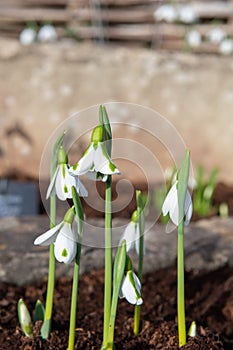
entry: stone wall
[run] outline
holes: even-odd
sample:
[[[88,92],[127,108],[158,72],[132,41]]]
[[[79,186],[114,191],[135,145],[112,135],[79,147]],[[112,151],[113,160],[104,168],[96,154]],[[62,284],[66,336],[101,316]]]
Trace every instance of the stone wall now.
[[[38,44],[28,47],[21,47],[17,41],[0,39],[0,118],[1,124],[0,155],[1,159],[0,174],[2,176],[10,172],[21,173],[38,178],[40,162],[44,147],[54,130],[66,119],[74,113],[93,105],[111,101],[119,101],[135,103],[154,109],[168,119],[175,127],[191,151],[194,164],[202,163],[208,172],[216,165],[220,167],[220,179],[232,182],[233,166],[233,149],[232,144],[233,124],[232,119],[233,101],[232,58],[203,55],[198,56],[185,53],[172,54],[134,47],[98,46],[65,41],[52,44]],[[162,148],[158,159],[163,167],[169,164]],[[84,136],[82,145],[76,154],[81,153],[88,143]],[[83,118],[78,128],[84,132],[87,120]],[[129,129],[125,135],[133,134],[137,141],[140,135]],[[130,123],[135,120],[134,115],[125,120]]]

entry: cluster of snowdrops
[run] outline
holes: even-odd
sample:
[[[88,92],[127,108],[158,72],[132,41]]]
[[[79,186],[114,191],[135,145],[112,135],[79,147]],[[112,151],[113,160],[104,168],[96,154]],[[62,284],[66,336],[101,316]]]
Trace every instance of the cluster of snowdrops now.
[[[111,159],[112,141],[112,131],[105,106],[100,106],[99,113],[99,125],[95,127],[92,133],[90,144],[79,161],[71,166],[68,161],[68,157],[63,147],[64,133],[59,137],[54,146],[51,162],[51,180],[47,192],[47,199],[50,199],[50,229],[36,238],[34,245],[46,245],[50,247],[50,254],[46,303],[44,308],[40,302],[36,303],[35,316],[36,320],[43,319],[43,324],[41,328],[41,338],[46,339],[50,336],[51,329],[55,275],[55,259],[66,264],[74,262],[72,294],[71,299],[68,350],[73,350],[75,345],[76,311],[78,300],[78,284],[82,245],[84,214],[80,198],[88,196],[88,192],[78,177],[84,174],[94,181],[103,181],[105,185],[105,271],[104,294],[104,316],[102,350],[114,348],[114,330],[117,307],[119,298],[126,298],[128,302],[135,305],[134,316],[134,325],[133,332],[136,337],[140,332],[140,311],[143,300],[141,295],[143,262],[145,251],[144,232],[145,228],[144,205],[141,191],[136,191],[137,207],[132,214],[131,220],[122,234],[113,264],[112,259],[112,215],[111,211],[112,197],[112,176],[121,172]],[[180,168],[177,174],[177,178],[167,195],[162,207],[163,216],[169,214],[172,221],[178,228],[177,276],[177,305],[179,346],[183,346],[186,342],[186,334],[184,298],[184,261],[183,244],[184,226],[189,223],[192,213],[192,200],[188,190],[190,155],[187,150]],[[20,299],[18,305],[18,313],[21,327],[26,336],[33,336],[33,331],[31,318],[24,301]],[[65,214],[62,222],[56,224],[56,199],[62,200],[73,199],[73,205]],[[138,254],[138,265],[136,274],[128,253],[134,247]],[[77,225],[73,225],[75,220]]]

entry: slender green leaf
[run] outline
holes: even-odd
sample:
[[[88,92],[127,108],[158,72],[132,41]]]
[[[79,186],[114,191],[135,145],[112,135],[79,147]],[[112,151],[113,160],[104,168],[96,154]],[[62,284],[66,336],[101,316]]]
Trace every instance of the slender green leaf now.
[[[124,239],[119,246],[115,257],[114,267],[114,271],[113,278],[114,287],[120,284],[120,286],[124,275],[126,260],[126,242]]]
[[[105,106],[101,105],[99,109],[99,120],[101,125],[103,125],[103,141],[105,142],[107,151],[109,156],[111,157],[112,145],[112,134],[111,127],[108,116]]]
[[[26,305],[23,299],[19,299],[18,304],[18,317],[21,328],[24,333],[27,337],[31,337],[33,332],[33,327],[31,317]]]
[[[51,178],[52,178],[56,170],[57,162],[57,157],[58,151],[61,145],[63,144],[64,138],[66,131],[62,131],[64,132],[59,136],[54,145],[52,153],[51,162],[51,166],[50,170]]]
[[[35,307],[33,319],[34,322],[44,320],[44,318],[45,310],[43,305],[40,300],[37,300]]]

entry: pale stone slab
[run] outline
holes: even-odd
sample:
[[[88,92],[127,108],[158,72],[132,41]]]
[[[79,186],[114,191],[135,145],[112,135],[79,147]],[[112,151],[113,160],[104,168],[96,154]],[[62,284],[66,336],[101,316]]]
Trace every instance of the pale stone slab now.
[[[33,241],[37,235],[46,231],[49,224],[47,216],[35,216],[37,217],[5,218],[0,219],[0,280],[20,284],[28,283],[46,277],[48,267],[49,247],[34,246]],[[204,220],[195,223],[191,223],[186,229],[185,236],[185,265],[187,270],[215,269],[226,264],[233,265],[233,218],[221,219],[216,217],[212,219]],[[175,265],[176,261],[176,256],[177,236],[175,231],[168,234],[164,226],[157,224],[147,223],[147,228],[145,236],[146,246],[146,254],[144,260],[144,272],[155,271],[160,268]],[[104,251],[101,247],[103,243],[103,230],[104,224],[103,220],[89,220],[84,232],[84,242],[81,263],[81,274],[92,269],[102,268],[104,263]],[[117,219],[113,221],[113,237],[114,247],[118,243],[123,230],[128,221]],[[72,276],[72,265],[66,265],[61,263],[57,263],[57,276],[66,275]],[[137,255],[131,252],[135,269],[137,268]]]

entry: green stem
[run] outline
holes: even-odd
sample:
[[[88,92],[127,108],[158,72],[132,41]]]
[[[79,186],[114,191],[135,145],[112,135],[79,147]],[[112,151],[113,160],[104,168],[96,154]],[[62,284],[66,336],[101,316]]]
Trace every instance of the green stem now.
[[[78,290],[79,277],[80,263],[82,245],[83,233],[83,224],[84,218],[82,205],[76,189],[73,185],[72,190],[72,196],[75,208],[77,223],[77,232],[78,236],[77,249],[76,257],[74,267],[73,275],[72,294],[71,298],[70,321],[69,334],[68,349],[66,350],[73,350],[74,348],[75,339],[76,317],[77,302]]]
[[[54,244],[50,245],[49,265],[48,278],[47,291],[45,309],[44,321],[42,326],[41,329],[41,335],[43,339],[47,339],[49,337],[51,328],[51,322],[53,306],[54,285],[55,283],[55,261],[54,248]],[[51,195],[50,200],[50,228],[53,228],[55,226],[56,216],[56,197]]]
[[[80,265],[77,258],[76,257],[75,266],[74,264],[73,279],[72,292],[71,303],[70,318],[69,337],[68,346],[68,350],[73,350],[74,348],[75,338],[76,318],[77,298],[78,291],[79,271]]]
[[[108,179],[106,183],[105,202],[105,274],[104,297],[104,318],[103,341],[103,347],[107,346],[108,335],[108,331],[110,318],[111,300],[112,280],[112,216],[111,212],[112,190],[112,181],[111,176],[108,176]]]
[[[179,347],[180,347],[186,344],[186,334],[185,313],[185,302],[184,281],[184,224],[182,219],[178,227],[178,242],[177,269],[177,302],[178,324]]]
[[[136,195],[137,195],[138,210],[139,230],[140,234],[139,243],[139,252],[138,273],[138,277],[141,283],[142,283],[143,266],[144,248],[144,214],[142,208],[142,201],[141,192],[137,191]],[[135,336],[138,336],[140,331],[140,314],[141,306],[139,305],[135,305],[134,312],[134,327],[133,331]]]
[[[112,350],[114,345],[114,335],[115,323],[117,307],[118,302],[119,290],[114,290],[113,293],[112,303],[111,310],[109,325],[108,333],[108,337],[107,350]]]

